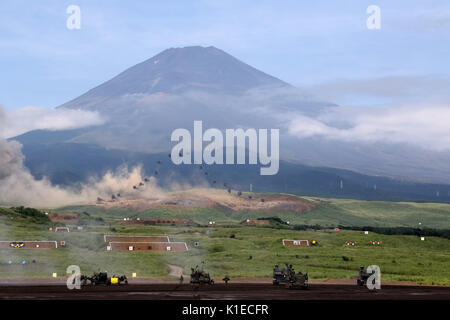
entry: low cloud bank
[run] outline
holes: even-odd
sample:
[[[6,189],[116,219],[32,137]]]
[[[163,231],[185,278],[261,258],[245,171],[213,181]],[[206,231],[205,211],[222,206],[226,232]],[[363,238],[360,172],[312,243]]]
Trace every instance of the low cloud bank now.
[[[93,125],[99,125],[105,122],[98,112],[80,110],[62,109],[63,108],[56,109],[44,107],[28,106],[11,110],[3,110],[0,104],[0,120],[2,124],[0,127],[0,137],[7,139],[24,133],[29,131],[38,129],[57,130],[75,129]]]
[[[450,150],[450,106],[432,106],[422,105],[420,106],[399,106],[383,108],[376,107],[368,108],[359,108],[355,107],[349,108],[332,108],[327,112],[313,118],[299,114],[293,115],[288,125],[288,133],[299,138],[319,137],[336,141],[372,143],[376,142],[391,143],[404,143],[435,151]]]

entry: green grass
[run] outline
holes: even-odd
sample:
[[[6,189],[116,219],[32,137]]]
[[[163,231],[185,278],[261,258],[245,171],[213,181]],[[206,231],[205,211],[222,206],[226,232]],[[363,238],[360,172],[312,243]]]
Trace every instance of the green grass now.
[[[56,211],[87,213],[80,215],[85,226],[85,230],[68,233],[53,233],[48,231],[49,223],[16,215],[9,209],[0,209],[0,240],[67,240],[67,247],[45,251],[0,249],[0,277],[48,277],[54,272],[65,274],[66,267],[73,264],[80,266],[83,273],[91,273],[99,268],[108,272],[129,274],[136,272],[138,276],[155,277],[169,277],[168,263],[184,266],[185,273],[190,273],[190,268],[205,261],[207,270],[215,277],[221,279],[226,274],[232,277],[270,277],[274,264],[292,263],[296,268],[309,273],[311,279],[328,279],[355,278],[360,265],[380,265],[383,280],[411,281],[423,284],[450,285],[450,239],[427,237],[424,242],[415,236],[385,235],[346,230],[334,232],[327,228],[316,231],[298,231],[291,229],[244,226],[237,224],[245,219],[253,219],[263,217],[278,217],[293,224],[300,224],[329,226],[344,225],[348,226],[415,227],[431,228],[450,229],[450,205],[445,204],[377,202],[337,199],[304,198],[300,199],[317,204],[316,208],[308,212],[270,211],[233,211],[225,207],[203,208],[176,208],[170,207],[140,211],[123,208],[106,209],[94,206],[81,206],[60,208]],[[110,227],[114,227],[118,234],[139,235],[168,235],[172,241],[185,241],[191,249],[187,252],[171,253],[108,252],[102,237],[104,233],[111,233]],[[172,217],[189,218],[197,223],[193,227],[121,225],[115,224],[125,217]],[[282,238],[317,240],[321,244],[317,247],[301,248],[282,247]],[[6,262],[11,259],[15,262],[37,260],[25,266],[9,266]],[[384,242],[383,247],[372,247],[367,244],[369,240],[379,240]],[[359,241],[361,245],[354,248],[344,247],[344,241]],[[204,226],[211,220],[217,221],[217,226],[213,228]],[[200,242],[200,247],[194,247],[194,242]]]
[[[203,208],[199,207],[185,208],[165,207],[141,211],[131,210],[127,208],[115,208],[106,210],[100,207],[92,206],[80,206],[60,208],[59,212],[88,212],[92,218],[101,217],[110,221],[117,221],[127,217],[154,218],[174,218],[178,217],[189,218],[198,223],[204,224],[211,220],[222,223],[233,223],[240,222],[246,219],[254,219],[262,217],[278,217],[293,224],[332,226],[342,225],[349,226],[402,227],[450,229],[450,205],[446,204],[422,203],[404,203],[339,199],[305,198],[301,200],[316,203],[316,208],[310,211],[300,212],[270,210],[262,211],[234,211],[224,207]],[[258,195],[253,194],[256,198]]]
[[[0,277],[48,277],[54,272],[63,275],[67,267],[72,264],[79,265],[84,273],[91,273],[99,268],[113,273],[129,275],[135,271],[139,276],[154,277],[168,277],[168,264],[182,265],[188,274],[190,268],[205,261],[207,270],[211,272],[212,276],[220,279],[226,274],[232,278],[241,277],[269,277],[274,264],[292,263],[296,268],[309,273],[311,279],[325,279],[354,278],[360,265],[374,264],[380,266],[383,280],[412,281],[423,284],[450,285],[450,240],[430,237],[423,241],[413,236],[393,236],[374,234],[365,235],[361,232],[353,231],[342,231],[336,232],[328,230],[308,231],[281,230],[262,227],[239,226],[229,227],[199,227],[117,226],[118,234],[169,235],[171,241],[186,241],[190,249],[188,252],[172,253],[150,253],[107,251],[102,236],[109,228],[96,226],[81,232],[61,233],[51,233],[44,230],[30,229],[24,226],[17,226],[9,231],[9,235],[21,240],[47,239],[66,240],[68,247],[45,251],[0,249]],[[297,248],[282,247],[282,238],[317,240],[321,244],[317,247]],[[21,267],[12,267],[6,264],[9,259],[16,261],[36,259],[36,263]],[[383,247],[372,247],[367,244],[370,239],[384,241]],[[357,241],[361,243],[358,247],[350,248],[344,246],[344,241]],[[2,225],[1,230],[3,235],[6,228]],[[199,247],[194,247],[194,242],[199,242]]]
[[[311,218],[312,221],[316,220],[318,224],[334,221],[336,224],[360,226],[366,225],[384,227],[396,227],[400,226],[407,227],[424,227],[442,229],[450,229],[450,205],[446,204],[428,203],[406,203],[375,201],[364,201],[344,199],[314,199],[319,205],[317,211],[312,211],[304,215],[306,219]]]

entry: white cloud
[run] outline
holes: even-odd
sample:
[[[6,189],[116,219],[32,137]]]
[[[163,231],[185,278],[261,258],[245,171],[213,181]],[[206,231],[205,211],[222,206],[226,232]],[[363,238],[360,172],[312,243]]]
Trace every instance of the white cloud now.
[[[397,106],[386,108],[332,108],[332,111],[323,114],[316,118],[307,117],[299,114],[294,116],[288,125],[288,133],[299,138],[318,137],[338,141],[371,143],[375,142],[392,143],[404,143],[421,147],[425,149],[440,151],[450,150],[450,106]]]
[[[32,130],[40,129],[57,130],[74,129],[94,125],[98,125],[104,123],[105,121],[99,114],[98,112],[80,110],[62,109],[56,109],[44,107],[28,106],[11,110],[2,110],[0,105],[0,116],[2,124],[0,127],[0,138],[8,138],[16,136]]]

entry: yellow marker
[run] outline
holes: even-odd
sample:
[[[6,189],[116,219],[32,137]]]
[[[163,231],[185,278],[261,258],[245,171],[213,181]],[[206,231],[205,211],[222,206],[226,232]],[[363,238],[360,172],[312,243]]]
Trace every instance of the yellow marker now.
[[[113,277],[112,279],[111,277],[111,284],[118,284],[119,283],[119,279],[117,277]]]
[[[53,273],[52,276],[53,278],[57,278],[57,273]]]
[[[132,273],[132,277],[135,278],[137,277],[137,274],[136,273]]]

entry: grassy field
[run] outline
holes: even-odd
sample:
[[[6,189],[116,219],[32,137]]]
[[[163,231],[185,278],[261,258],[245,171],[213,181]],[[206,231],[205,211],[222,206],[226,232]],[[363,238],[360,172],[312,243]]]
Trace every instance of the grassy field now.
[[[308,272],[311,279],[342,279],[355,278],[360,266],[374,264],[381,268],[382,280],[411,281],[421,284],[450,285],[450,240],[436,237],[428,237],[422,242],[418,236],[369,234],[359,231],[342,230],[337,232],[330,228],[339,224],[351,226],[409,226],[416,227],[420,221],[423,227],[450,229],[450,206],[442,204],[397,203],[309,198],[303,200],[316,203],[317,207],[310,212],[234,211],[223,207],[182,209],[170,207],[139,212],[122,208],[105,209],[94,206],[66,207],[57,211],[79,212],[84,226],[83,231],[75,231],[68,233],[55,233],[47,230],[52,224],[44,219],[30,218],[14,215],[11,210],[0,211],[0,240],[66,240],[66,247],[47,251],[0,249],[0,278],[25,277],[49,277],[54,271],[63,276],[68,265],[79,265],[83,273],[89,274],[100,269],[113,273],[129,275],[134,272],[143,277],[169,277],[169,264],[183,266],[186,274],[190,273],[190,268],[205,262],[207,270],[218,280],[227,275],[231,277],[271,277],[272,269],[275,264],[290,263],[303,272]],[[105,233],[132,235],[168,235],[172,241],[188,242],[189,252],[167,253],[106,251],[106,243],[102,240]],[[117,225],[125,217],[180,217],[193,219],[197,224],[191,227],[173,226],[163,226]],[[243,219],[276,216],[293,224],[322,225],[322,230],[298,231],[274,224],[269,227],[244,226],[239,224]],[[296,248],[284,247],[281,239],[300,239],[315,240],[319,242],[318,247]],[[369,240],[383,241],[383,246],[375,247],[368,244]],[[356,247],[345,247],[345,241],[356,241],[361,244]],[[216,220],[217,226],[207,228],[207,221]],[[21,260],[26,260],[28,265],[20,266]],[[199,246],[195,247],[193,242],[198,242]],[[13,261],[13,265],[8,264],[9,259]]]
[[[109,232],[107,227],[93,227],[83,231],[64,234],[28,228],[18,225],[7,232],[12,238],[23,240],[45,239],[66,240],[67,247],[45,251],[0,249],[0,277],[49,277],[53,271],[63,275],[67,266],[72,264],[79,265],[84,273],[90,273],[99,269],[115,273],[123,273],[129,275],[133,272],[146,277],[168,277],[168,264],[181,265],[189,274],[189,268],[205,261],[207,269],[214,277],[221,278],[226,274],[232,277],[270,277],[272,268],[275,263],[291,263],[304,272],[308,272],[312,279],[334,279],[355,277],[359,266],[373,264],[380,266],[383,280],[412,281],[423,284],[450,285],[450,240],[430,237],[423,241],[414,236],[393,236],[374,234],[366,235],[362,232],[321,230],[313,231],[280,230],[262,227],[239,226],[207,227],[135,227],[125,226],[117,227],[117,233],[124,234],[155,235],[169,235],[171,241],[186,241],[190,249],[188,252],[172,253],[150,253],[107,251],[102,235]],[[285,238],[316,240],[321,244],[317,247],[295,248],[284,247],[281,240]],[[8,259],[19,263],[24,259],[29,263],[25,266],[11,266],[7,264]],[[369,240],[383,241],[383,247],[374,247],[367,244]],[[357,247],[344,247],[344,241],[357,241],[361,244]],[[199,246],[195,247],[193,242],[199,242]],[[30,263],[34,259],[37,263]]]

